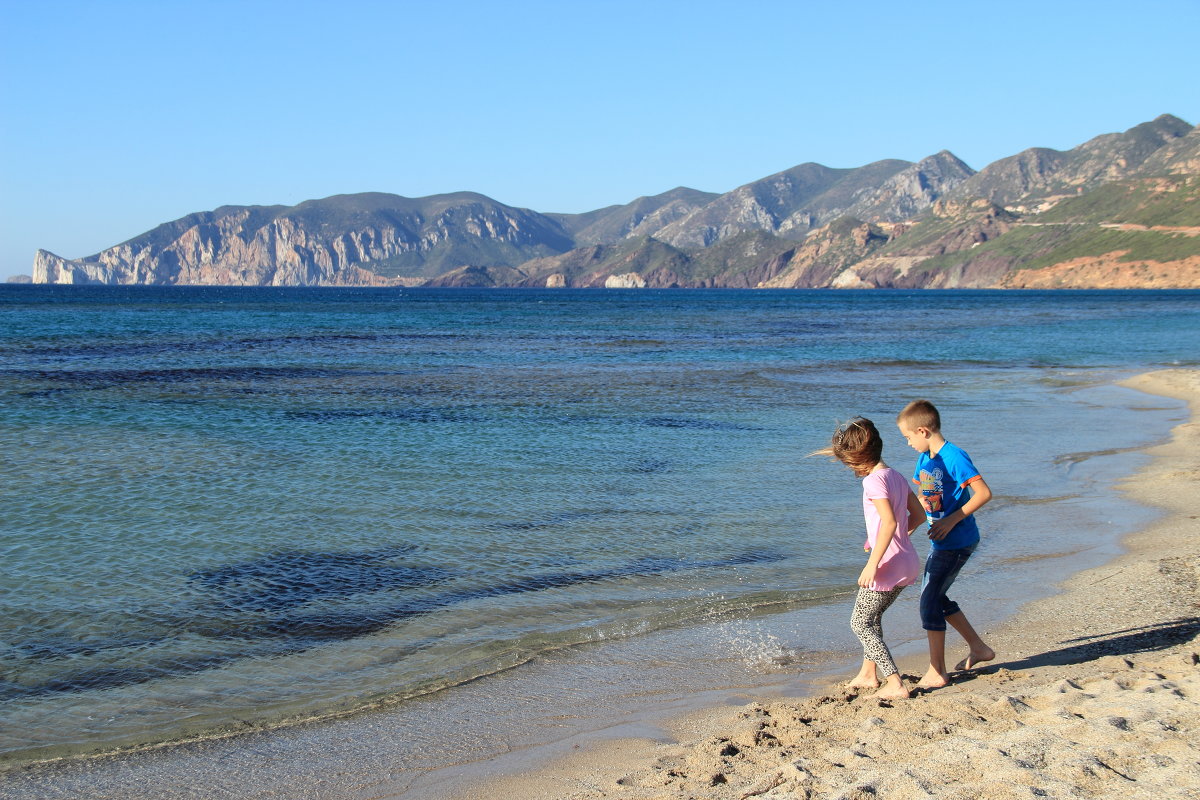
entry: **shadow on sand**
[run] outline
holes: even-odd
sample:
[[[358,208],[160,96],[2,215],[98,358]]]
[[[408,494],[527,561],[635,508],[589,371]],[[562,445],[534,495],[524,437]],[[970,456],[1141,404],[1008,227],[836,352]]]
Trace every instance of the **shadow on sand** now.
[[[954,682],[968,681],[979,675],[991,674],[1001,669],[1017,671],[1046,666],[1056,666],[1086,663],[1110,655],[1126,656],[1163,650],[1194,638],[1200,631],[1200,617],[1190,617],[1162,623],[1064,640],[1063,647],[1012,661],[987,663],[971,671],[954,672]]]

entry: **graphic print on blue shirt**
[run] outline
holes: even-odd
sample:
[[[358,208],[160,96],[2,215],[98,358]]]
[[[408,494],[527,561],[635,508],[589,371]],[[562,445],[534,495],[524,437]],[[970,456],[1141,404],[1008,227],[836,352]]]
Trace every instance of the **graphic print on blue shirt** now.
[[[925,452],[919,456],[913,479],[918,488],[917,494],[923,505],[930,523],[956,511],[964,505],[971,496],[967,487],[969,483],[981,475],[966,452],[947,441],[934,457]],[[930,542],[933,549],[957,549],[969,546],[979,541],[978,528],[973,516],[967,516],[942,539]]]

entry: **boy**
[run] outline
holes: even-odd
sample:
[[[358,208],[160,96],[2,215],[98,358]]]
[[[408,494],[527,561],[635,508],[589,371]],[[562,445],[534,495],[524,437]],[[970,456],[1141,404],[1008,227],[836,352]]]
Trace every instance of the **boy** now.
[[[992,498],[992,493],[966,453],[945,439],[940,432],[940,414],[928,400],[917,400],[908,404],[897,418],[898,427],[910,446],[920,454],[912,479],[918,486],[917,495],[926,511],[930,526],[931,551],[926,562],[920,605],[922,626],[927,632],[930,665],[917,687],[938,688],[950,683],[945,664],[945,638],[947,621],[962,635],[969,647],[968,656],[956,665],[956,670],[971,669],[980,663],[994,659],[996,654],[976,633],[957,604],[948,598],[947,591],[979,542],[979,531],[973,515]]]

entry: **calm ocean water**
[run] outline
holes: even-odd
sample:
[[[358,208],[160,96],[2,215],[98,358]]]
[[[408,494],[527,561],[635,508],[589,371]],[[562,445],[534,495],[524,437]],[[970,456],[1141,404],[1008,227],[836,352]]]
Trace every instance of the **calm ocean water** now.
[[[1098,388],[1131,371],[1200,363],[1200,292],[826,292],[279,289],[2,286],[0,292],[0,665],[0,758],[10,763],[267,726],[418,696],[511,668],[554,649],[672,630],[709,620],[821,602],[852,587],[862,559],[857,487],[849,472],[804,454],[824,445],[835,423],[859,412],[875,419],[888,437],[885,458],[905,472],[914,458],[890,423],[906,400],[925,395],[942,407],[949,438],[969,449],[1008,509],[1059,503],[1080,491],[1073,465],[1093,454],[1137,446],[1166,431],[1159,415],[1115,415]],[[1008,557],[1035,556],[1063,544],[1028,526],[1012,525],[1004,541]]]

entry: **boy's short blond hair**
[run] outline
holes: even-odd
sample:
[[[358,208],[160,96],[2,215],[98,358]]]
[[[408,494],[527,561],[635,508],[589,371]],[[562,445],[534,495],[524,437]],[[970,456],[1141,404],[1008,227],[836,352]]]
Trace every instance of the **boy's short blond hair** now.
[[[937,409],[929,400],[920,399],[909,402],[898,415],[896,420],[898,424],[903,424],[913,430],[923,427],[934,433],[940,432],[940,415]]]

